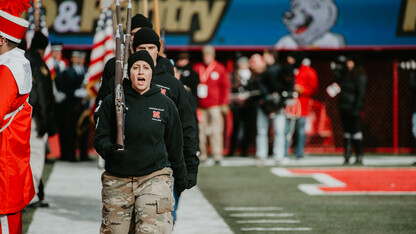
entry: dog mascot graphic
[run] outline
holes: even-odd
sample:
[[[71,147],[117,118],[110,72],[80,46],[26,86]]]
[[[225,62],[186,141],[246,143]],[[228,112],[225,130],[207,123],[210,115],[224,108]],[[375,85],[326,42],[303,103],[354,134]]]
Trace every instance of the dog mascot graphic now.
[[[333,0],[291,0],[290,4],[291,6],[290,10],[283,14],[282,21],[290,32],[290,35],[286,35],[279,39],[275,46],[277,49],[295,49],[299,47],[316,48],[339,48],[345,46],[345,41],[342,35],[330,32],[330,29],[334,26],[337,19],[337,7]]]

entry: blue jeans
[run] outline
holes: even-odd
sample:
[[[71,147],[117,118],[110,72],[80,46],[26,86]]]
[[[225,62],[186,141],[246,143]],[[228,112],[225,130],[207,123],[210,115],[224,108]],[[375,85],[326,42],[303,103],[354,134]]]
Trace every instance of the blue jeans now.
[[[279,160],[283,159],[284,155],[285,137],[284,132],[285,134],[285,114],[283,109],[276,113],[271,120],[268,115],[265,114],[261,108],[257,108],[257,125],[256,148],[256,156],[261,159],[266,159],[268,155],[268,132],[270,124],[270,121],[273,121],[274,131],[273,156],[273,160]]]
[[[297,119],[296,118],[295,122],[294,129],[295,127],[293,136],[289,139],[285,138],[285,157],[288,157],[288,153],[290,145],[292,139],[295,138],[296,140],[294,147],[294,154],[295,154],[297,158],[302,158],[304,155],[304,151],[306,139],[306,133],[305,129],[306,121],[306,117],[301,117]],[[288,118],[287,120],[286,118],[286,126],[285,137],[286,135],[287,137],[290,131],[293,126],[292,120],[293,121],[295,120],[293,120]]]
[[[178,206],[179,201],[179,197],[176,192],[176,191],[175,187],[173,190],[173,194],[175,201],[174,208],[172,212],[173,220],[175,223],[176,219],[176,213]]]
[[[415,113],[413,113],[412,122],[413,126],[412,124],[412,129],[413,135],[416,139],[416,111]]]

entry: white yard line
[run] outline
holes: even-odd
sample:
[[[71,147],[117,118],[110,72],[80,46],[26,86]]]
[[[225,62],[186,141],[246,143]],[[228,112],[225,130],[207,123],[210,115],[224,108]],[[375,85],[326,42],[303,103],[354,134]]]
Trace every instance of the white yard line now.
[[[270,211],[283,210],[283,208],[281,207],[225,207],[224,210],[227,211]]]
[[[280,227],[268,228],[255,227],[251,228],[241,228],[241,231],[246,231],[244,232],[253,231],[264,231],[268,232],[273,231],[312,231],[312,228],[305,227],[291,228],[286,228]]]
[[[295,215],[292,213],[232,213],[228,215],[231,217],[291,217]]]
[[[238,220],[237,223],[241,224],[254,223],[258,223],[256,224],[263,223],[300,223],[300,220]]]

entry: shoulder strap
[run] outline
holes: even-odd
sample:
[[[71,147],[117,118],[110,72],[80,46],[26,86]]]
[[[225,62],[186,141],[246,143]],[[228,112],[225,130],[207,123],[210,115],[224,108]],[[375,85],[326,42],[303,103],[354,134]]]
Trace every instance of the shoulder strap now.
[[[6,129],[12,122],[15,116],[19,111],[23,109],[24,105],[23,103],[21,106],[12,112],[5,115],[3,119],[5,120],[9,118],[11,119],[7,122],[7,124],[3,126],[0,130],[0,133]]]

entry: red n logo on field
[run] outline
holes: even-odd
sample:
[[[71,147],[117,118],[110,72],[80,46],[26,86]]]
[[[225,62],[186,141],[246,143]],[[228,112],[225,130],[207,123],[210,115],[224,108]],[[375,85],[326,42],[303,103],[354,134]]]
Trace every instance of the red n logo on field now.
[[[160,118],[160,111],[153,111],[153,118]]]
[[[416,169],[412,168],[342,168],[338,169],[318,168],[311,169],[305,168],[292,168],[288,169],[284,168],[272,168],[271,172],[276,175],[282,177],[310,177],[320,182],[320,184],[302,184],[298,185],[298,188],[309,195],[366,195],[370,194],[403,195],[416,195]]]
[[[165,95],[166,95],[166,89],[161,88],[161,93]]]

